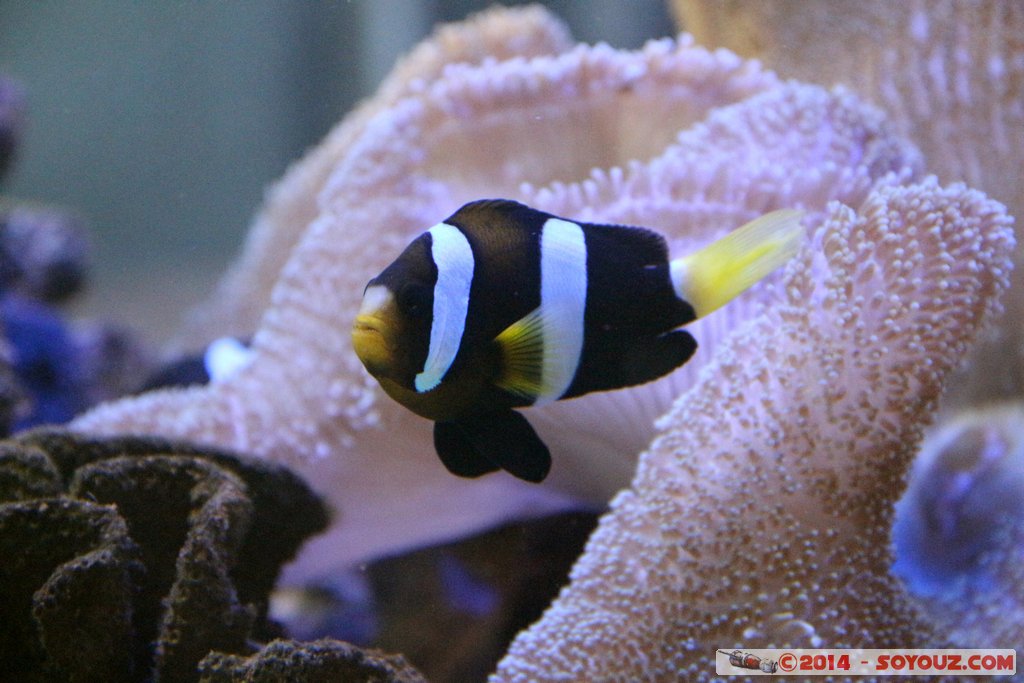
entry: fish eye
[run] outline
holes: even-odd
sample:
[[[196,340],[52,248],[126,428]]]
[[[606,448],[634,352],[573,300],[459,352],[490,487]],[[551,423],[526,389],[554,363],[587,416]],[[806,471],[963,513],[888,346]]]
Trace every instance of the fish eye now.
[[[426,314],[429,310],[430,289],[418,283],[411,282],[402,286],[398,292],[397,301],[399,309],[402,313],[411,317],[418,318]]]

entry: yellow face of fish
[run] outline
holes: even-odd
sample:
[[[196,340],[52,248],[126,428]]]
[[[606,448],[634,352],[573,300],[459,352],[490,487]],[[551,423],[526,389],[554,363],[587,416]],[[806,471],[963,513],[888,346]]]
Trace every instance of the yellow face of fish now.
[[[379,378],[388,377],[398,372],[400,349],[400,321],[396,320],[398,314],[394,296],[388,288],[382,285],[373,285],[366,288],[360,309],[352,329],[353,348],[361,361],[370,373]]]
[[[450,420],[471,409],[492,375],[479,365],[480,351],[474,345],[463,355],[474,263],[472,251],[466,236],[455,227],[443,223],[435,226],[412,242],[394,262],[368,284],[352,332],[354,350],[367,369],[391,397],[417,414],[433,420]]]
[[[430,335],[431,313],[433,296],[430,281],[431,276],[429,264],[417,263],[424,244],[417,240],[392,264],[368,284],[364,292],[363,300],[352,329],[353,348],[363,364],[374,377],[383,382],[387,381],[409,390],[415,390],[415,379],[425,363],[427,342]]]

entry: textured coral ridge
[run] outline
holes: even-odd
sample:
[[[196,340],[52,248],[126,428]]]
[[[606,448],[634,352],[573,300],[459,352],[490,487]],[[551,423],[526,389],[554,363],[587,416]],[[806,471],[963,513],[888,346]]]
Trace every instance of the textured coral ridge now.
[[[326,510],[303,483],[280,467],[157,439],[78,439],[58,431],[38,431],[0,444],[0,583],[0,664],[11,681],[107,680],[196,680],[196,663],[212,650],[249,654],[252,641],[264,635],[266,600],[281,565],[293,555],[304,538],[326,526]]]
[[[571,575],[571,583],[539,622],[517,638],[492,681],[603,680],[708,680],[713,676],[715,647],[921,647],[948,644],[951,636],[923,617],[889,571],[892,512],[926,420],[933,411],[945,377],[956,366],[1007,283],[1013,239],[1004,207],[961,185],[942,188],[930,180],[918,185],[879,188],[856,210],[834,203],[808,246],[786,273],[784,304],[767,310],[721,346],[713,367],[661,422],[665,430],[642,456],[632,488],[617,495]]]
[[[333,683],[349,681],[364,683],[426,683],[426,679],[401,656],[389,655],[373,650],[362,650],[341,642],[326,640],[304,643],[279,640],[268,644],[258,653],[249,657],[212,653],[200,663],[200,683],[231,683],[242,680],[257,683],[290,683],[297,680],[306,683]]]
[[[99,408],[74,422],[73,429],[95,433],[157,433],[252,453],[287,463],[309,479],[341,513],[331,533],[315,541],[296,577],[405,546],[453,537],[526,512],[534,514],[565,505],[549,488],[603,504],[632,477],[636,456],[654,436],[653,423],[689,385],[719,339],[779,293],[764,286],[694,328],[702,347],[698,360],[659,382],[528,411],[555,456],[550,488],[533,487],[500,475],[467,482],[448,475],[431,450],[430,425],[385,398],[350,350],[349,332],[363,286],[414,237],[471,198],[509,196],[569,217],[646,225],[662,229],[680,253],[773,208],[802,207],[815,222],[831,199],[857,206],[881,178],[911,178],[920,164],[915,150],[891,133],[878,113],[847,94],[786,82],[727,52],[707,52],[685,39],[653,42],[637,53],[583,45],[566,52],[550,37],[563,35],[541,11],[496,10],[456,28],[444,30],[401,65],[375,100],[356,112],[273,191],[239,265],[222,289],[224,311],[266,308],[253,338],[254,360],[237,374],[207,387],[148,395]],[[275,233],[292,249],[278,276],[261,244]],[[261,281],[250,298],[232,284],[242,270]],[[479,53],[514,54],[520,44],[546,47],[506,61],[484,59]],[[299,215],[316,217],[297,234]],[[261,298],[273,280],[269,305]]]

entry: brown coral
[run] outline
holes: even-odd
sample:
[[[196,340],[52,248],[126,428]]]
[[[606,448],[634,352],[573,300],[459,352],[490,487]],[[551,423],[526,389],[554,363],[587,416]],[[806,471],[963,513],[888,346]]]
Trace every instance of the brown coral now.
[[[3,636],[0,640],[0,657],[5,673],[21,680],[141,680],[153,675],[162,680],[196,680],[196,663],[212,649],[249,653],[250,640],[263,634],[267,595],[281,564],[293,555],[301,539],[326,525],[325,511],[304,485],[282,469],[262,463],[247,463],[230,455],[154,439],[82,440],[58,431],[44,431],[0,444],[0,540],[6,561],[0,571]]]
[[[248,657],[212,653],[200,662],[200,683],[231,683],[242,680],[254,683],[289,683],[296,680],[305,683],[333,683],[349,681],[364,683],[426,683],[426,679],[420,674],[401,656],[389,655],[373,650],[363,650],[341,642],[325,640],[308,643],[278,640],[267,645],[257,653]]]
[[[61,498],[36,498],[0,504],[0,551],[5,559],[0,569],[0,657],[5,676],[21,681],[104,680],[111,681],[131,681],[133,651],[124,644],[132,641],[134,580],[142,570],[135,560],[136,549],[115,507]],[[27,470],[36,467],[38,463],[25,463]],[[6,453],[1,464],[7,465]]]
[[[616,497],[572,573],[572,582],[538,623],[517,638],[493,681],[711,679],[716,647],[875,647],[941,645],[949,639],[917,611],[900,583],[889,574],[891,514],[924,424],[934,409],[945,377],[957,364],[1007,283],[1013,239],[1003,207],[960,185],[943,189],[931,182],[875,191],[856,211],[836,203],[785,279],[786,302],[767,311],[725,342],[714,358],[714,369],[663,419],[664,432],[643,456],[632,488]]]

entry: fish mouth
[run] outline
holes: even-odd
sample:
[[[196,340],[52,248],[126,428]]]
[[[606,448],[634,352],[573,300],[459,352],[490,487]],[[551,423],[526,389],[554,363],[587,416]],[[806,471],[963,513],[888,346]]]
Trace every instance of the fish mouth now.
[[[361,333],[383,335],[382,329],[383,325],[383,321],[374,316],[364,315],[358,315],[354,323],[352,330],[352,334]]]
[[[385,333],[386,325],[384,321],[374,316],[366,315],[359,315],[354,322],[351,333],[354,351],[369,372],[374,376],[386,375],[388,370],[392,363],[392,350],[387,341]]]

